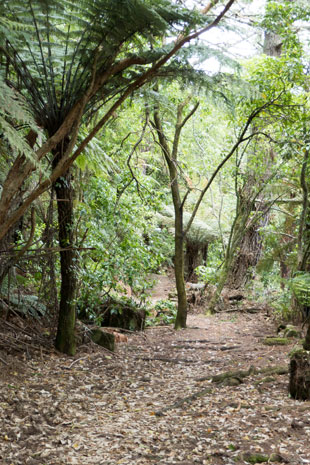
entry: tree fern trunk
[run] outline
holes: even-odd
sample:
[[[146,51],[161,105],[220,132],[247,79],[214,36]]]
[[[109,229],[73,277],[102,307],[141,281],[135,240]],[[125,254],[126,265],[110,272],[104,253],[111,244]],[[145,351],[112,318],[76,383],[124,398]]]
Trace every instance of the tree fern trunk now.
[[[74,220],[73,211],[73,196],[72,177],[69,169],[64,175],[55,182],[54,187],[56,194],[58,214],[60,255],[61,273],[61,283],[58,324],[56,339],[55,344],[56,349],[69,355],[74,355],[76,349],[75,336],[75,332],[76,312],[75,308],[76,286],[76,253],[73,247],[73,224]],[[54,163],[58,162],[59,158],[63,152],[63,148],[61,148],[54,159]]]

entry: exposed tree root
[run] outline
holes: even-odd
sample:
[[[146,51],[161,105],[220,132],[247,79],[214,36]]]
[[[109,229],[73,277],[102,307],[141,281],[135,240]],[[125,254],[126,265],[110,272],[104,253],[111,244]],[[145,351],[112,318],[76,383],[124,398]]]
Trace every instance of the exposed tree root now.
[[[189,403],[195,400],[200,397],[202,397],[205,395],[210,394],[212,393],[212,389],[213,388],[209,387],[195,393],[191,395],[181,399],[166,407],[160,410],[155,412],[156,417],[157,416],[163,416],[166,411],[181,407],[182,406],[187,403]]]
[[[201,378],[197,378],[197,381],[201,381],[210,380],[214,383],[220,384],[228,380],[239,380],[240,383],[246,377],[254,375],[265,374],[271,375],[272,374],[279,375],[288,374],[288,367],[280,366],[273,366],[262,368],[255,368],[254,366],[250,366],[248,370],[244,370],[230,371],[215,375],[206,376]],[[177,408],[181,407],[185,404],[193,401],[208,394],[212,393],[212,389],[210,386],[191,395],[181,399],[166,407],[160,410],[155,412],[155,416],[163,416],[165,412]]]
[[[288,367],[280,366],[273,366],[262,368],[255,368],[254,366],[250,366],[248,370],[241,370],[224,372],[217,375],[210,375],[202,377],[196,379],[197,381],[201,381],[212,380],[213,383],[217,383],[219,384],[228,379],[233,378],[242,380],[246,377],[253,375],[266,374],[270,375],[275,374],[280,375],[287,374],[289,370]]]

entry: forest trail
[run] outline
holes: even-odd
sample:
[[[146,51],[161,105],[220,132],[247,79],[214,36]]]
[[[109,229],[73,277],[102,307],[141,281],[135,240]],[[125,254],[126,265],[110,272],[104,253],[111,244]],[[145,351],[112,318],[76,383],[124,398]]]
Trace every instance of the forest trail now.
[[[251,367],[288,366],[287,352],[295,345],[270,347],[262,345],[262,337],[275,334],[275,325],[266,314],[221,313],[211,317],[200,315],[189,315],[187,329],[176,332],[170,327],[147,328],[142,334],[128,334],[128,344],[119,344],[115,355],[89,345],[81,347],[79,353],[73,358],[42,352],[41,357],[28,359],[11,355],[6,356],[7,365],[0,373],[1,388],[0,393],[1,418],[0,465],[162,465],[166,464],[185,465],[205,464],[220,465],[253,463],[253,453],[274,463],[305,464],[310,462],[310,438],[309,402],[297,402],[287,396],[288,375],[251,375],[227,385],[212,383],[210,379],[198,379],[231,370],[247,370]]]
[[[175,282],[172,269],[171,271],[170,269],[168,274],[151,274],[149,277],[150,280],[154,282],[154,286],[151,289],[147,290],[148,299],[154,303],[160,300],[164,299],[168,299],[170,292],[175,291]]]

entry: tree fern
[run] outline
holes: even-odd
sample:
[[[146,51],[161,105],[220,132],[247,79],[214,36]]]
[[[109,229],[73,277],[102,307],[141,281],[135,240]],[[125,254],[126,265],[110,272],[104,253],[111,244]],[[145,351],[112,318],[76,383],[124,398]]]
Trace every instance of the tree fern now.
[[[7,162],[7,156],[8,150],[12,153],[22,153],[29,158],[35,163],[35,156],[34,152],[24,138],[25,129],[31,129],[38,133],[41,131],[36,124],[31,114],[24,98],[17,92],[13,90],[6,84],[0,75],[0,132],[2,139],[0,146],[0,152],[4,157],[4,161]]]
[[[300,305],[308,307],[310,306],[310,273],[303,272],[299,272],[295,277],[290,280],[289,279],[289,284],[296,298],[296,299]]]
[[[219,232],[217,227],[215,224],[211,226],[200,220],[196,218],[193,223],[188,233],[187,232],[186,240],[191,243],[202,246],[217,239],[219,236]],[[161,212],[156,214],[157,219],[158,223],[167,227],[171,233],[174,233],[174,223],[175,221],[173,207],[171,206],[166,206]],[[191,214],[187,212],[183,212],[183,218],[184,230],[190,220]]]
[[[190,23],[192,19],[188,10],[174,5],[168,0],[159,0],[155,2],[139,0],[86,0],[76,3],[66,0],[62,1],[46,0],[11,1],[5,0],[2,6],[5,19],[25,25],[26,29],[1,46],[11,72],[5,77],[13,82],[15,87],[21,90],[27,99],[37,120],[51,133],[55,131],[76,102],[89,88],[94,77],[103,76],[110,72],[111,66],[126,57],[138,55],[143,63],[153,63],[165,50],[154,53],[157,38],[165,32]],[[136,72],[126,74],[126,80],[121,72],[114,81],[104,86],[105,80],[97,79],[92,98],[89,103],[90,108],[98,98],[103,99],[119,91],[142,71],[136,66]]]

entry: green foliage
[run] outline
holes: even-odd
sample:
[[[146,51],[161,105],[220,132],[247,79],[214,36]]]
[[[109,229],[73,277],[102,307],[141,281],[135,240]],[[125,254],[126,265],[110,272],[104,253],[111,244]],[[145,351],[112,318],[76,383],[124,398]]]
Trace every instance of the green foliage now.
[[[122,285],[128,285],[138,294],[143,294],[148,284],[147,275],[159,269],[160,265],[169,257],[165,254],[171,254],[170,246],[165,249],[165,243],[172,245],[168,233],[158,230],[152,220],[150,206],[143,203],[134,188],[128,188],[119,199],[118,194],[121,189],[121,176],[116,176],[116,185],[102,178],[93,177],[85,187],[84,202],[78,206],[81,222],[88,232],[84,244],[90,251],[82,254],[83,263],[79,272],[81,282],[80,286],[79,299],[90,307],[96,307],[106,292],[120,292]],[[126,185],[126,176],[122,182]],[[80,235],[83,235],[83,228]]]
[[[211,284],[218,284],[222,271],[221,267],[222,267],[223,260],[222,253],[222,249],[220,241],[215,241],[210,243],[208,249],[207,266],[202,265],[197,267],[195,271],[200,281]]]
[[[0,74],[0,134],[2,135],[2,139],[0,143],[0,155],[2,156],[2,160],[7,162],[10,152],[17,154],[22,153],[33,161],[34,165],[36,165],[34,152],[24,138],[25,134],[25,128],[34,130],[38,134],[41,132],[33,118],[26,101],[19,93],[8,86]]]
[[[36,295],[24,295],[19,297],[15,295],[11,295],[10,301],[14,308],[20,313],[25,316],[31,316],[35,318],[38,318],[46,315],[47,310],[45,305],[40,301]]]
[[[216,284],[218,282],[219,276],[219,270],[213,267],[200,265],[202,266],[198,266],[195,270],[196,275],[198,276],[199,281],[202,281],[206,283]]]
[[[95,292],[99,290],[94,289],[94,297],[92,301],[88,300],[83,300],[81,295],[77,302],[78,315],[80,319],[92,322],[97,326],[101,326],[103,319],[108,311],[111,315],[122,315],[125,308],[129,308],[133,311],[138,311],[141,307],[131,298],[124,296],[115,296],[115,294],[112,298],[109,296],[99,296],[97,292]]]
[[[265,30],[269,30],[279,35],[282,39],[282,46],[284,50],[284,53],[290,53],[291,57],[300,47],[300,41],[298,35],[297,21],[308,21],[310,17],[310,10],[308,0],[296,0],[293,2],[289,0],[269,0],[266,4],[266,9],[264,18],[261,25]],[[301,58],[299,53],[295,56]]]
[[[186,240],[191,243],[202,246],[214,241],[218,236],[219,233],[214,224],[211,226],[205,222],[199,219],[195,219],[188,234],[187,235]],[[174,216],[173,207],[169,206],[165,206],[157,215],[158,220],[159,224],[167,227],[172,233],[174,229]],[[185,230],[191,216],[190,212],[183,212],[183,226]]]
[[[292,304],[292,294],[289,288],[285,288],[277,291],[270,300],[271,306],[273,308],[275,316],[279,318],[282,321],[292,321],[293,318],[296,312],[295,311]]]
[[[15,34],[3,44],[8,65],[9,77],[25,96],[37,120],[50,134],[54,133],[76,102],[89,91],[95,77],[102,76],[101,82],[96,82],[96,89],[92,89],[93,97],[88,105],[88,109],[94,108],[102,97],[109,98],[119,92],[143,71],[143,66],[155,61],[168,51],[161,47],[159,39],[163,35],[175,32],[175,28],[191,27],[201,20],[198,14],[192,15],[190,10],[166,0],[151,2],[147,0],[84,0],[80,2],[72,2],[68,0],[32,0],[26,3],[18,0],[4,0],[1,5],[2,25],[12,23],[25,25],[24,29],[14,30]],[[112,66],[123,59],[132,58],[132,67],[127,72],[119,73],[106,83],[105,74],[110,72]]]
[[[159,300],[155,305],[151,313],[147,318],[146,322],[146,326],[168,325],[173,323],[175,320],[177,312],[176,304],[168,300]]]
[[[290,288],[291,288],[298,303],[303,306],[310,306],[310,273],[301,272],[297,272],[294,277],[290,279],[289,284]]]

